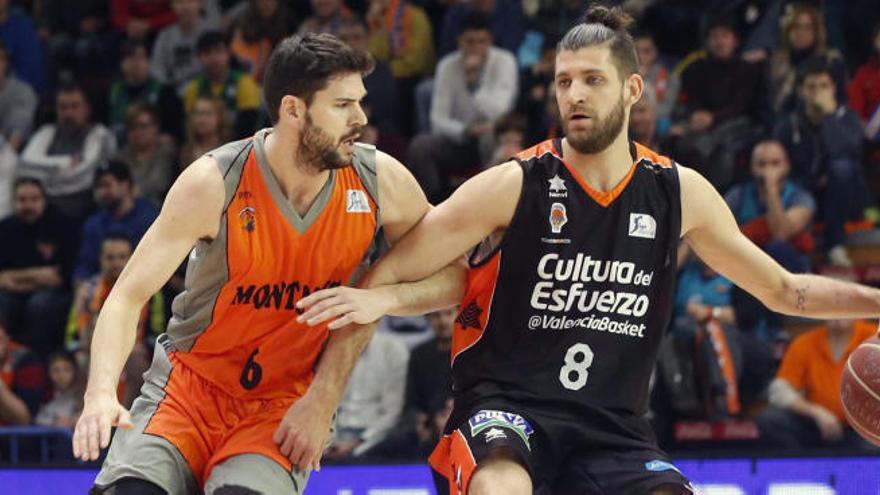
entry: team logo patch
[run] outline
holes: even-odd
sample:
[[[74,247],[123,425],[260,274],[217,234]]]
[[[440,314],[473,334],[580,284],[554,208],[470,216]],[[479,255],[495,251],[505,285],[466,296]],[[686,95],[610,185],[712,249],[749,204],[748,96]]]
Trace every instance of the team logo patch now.
[[[462,310],[454,322],[461,325],[463,330],[467,330],[469,328],[473,328],[477,330],[482,330],[482,326],[480,321],[480,317],[483,311],[474,300]]]
[[[549,220],[551,227],[551,231],[556,234],[561,233],[563,226],[568,222],[566,207],[562,203],[554,202],[551,206]]]
[[[653,460],[645,463],[646,470],[654,472],[660,472],[672,470],[681,473],[679,469],[672,464],[661,460]]]
[[[630,213],[630,218],[628,234],[631,237],[635,237],[651,239],[655,239],[657,226],[656,221],[651,215],[640,213]]]
[[[255,208],[248,206],[243,208],[239,213],[239,217],[242,228],[249,233],[255,231]]]
[[[358,189],[348,189],[346,192],[346,211],[349,213],[369,213],[372,211],[365,191]]]
[[[499,431],[504,434],[503,428],[513,432],[521,438],[530,451],[529,437],[534,433],[532,425],[520,415],[504,411],[490,410],[480,410],[469,419],[470,432],[472,437],[475,437],[483,431],[487,431],[486,438],[487,442],[500,438],[499,433],[493,433],[493,431]]]
[[[567,188],[564,179],[560,178],[557,173],[554,177],[548,180],[549,184],[549,197],[554,198],[563,198],[567,197]]]
[[[500,439],[506,439],[507,437],[506,433],[502,430],[498,428],[493,427],[485,432],[485,441],[488,443]]]

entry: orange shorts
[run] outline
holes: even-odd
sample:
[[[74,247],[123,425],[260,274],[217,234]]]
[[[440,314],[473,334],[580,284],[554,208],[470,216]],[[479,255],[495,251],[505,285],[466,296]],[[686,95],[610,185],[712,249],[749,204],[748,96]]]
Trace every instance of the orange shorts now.
[[[258,454],[268,457],[290,471],[292,466],[290,461],[280,453],[279,447],[273,440],[274,433],[287,410],[296,398],[266,400],[256,399],[244,400],[233,397],[183,365],[173,352],[168,355],[173,367],[164,390],[166,394],[147,423],[144,433],[160,436],[173,444],[185,458],[193,475],[201,487],[207,480],[214,466],[233,456],[241,454]]]

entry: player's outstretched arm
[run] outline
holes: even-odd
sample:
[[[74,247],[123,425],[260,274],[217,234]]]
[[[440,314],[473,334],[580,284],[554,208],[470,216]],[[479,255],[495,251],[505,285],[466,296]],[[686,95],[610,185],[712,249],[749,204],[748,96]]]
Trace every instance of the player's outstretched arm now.
[[[682,234],[703,261],[757,298],[769,308],[777,312],[793,315],[824,319],[877,317],[880,313],[880,290],[861,285],[810,274],[792,274],[783,268],[740,232],[733,215],[720,195],[706,179],[691,169],[679,167],[681,184],[682,218]]]
[[[421,314],[455,304],[462,296],[466,269],[463,255],[487,236],[506,227],[513,215],[522,186],[522,171],[518,164],[512,162],[487,170],[463,184],[447,201],[431,210],[413,176],[399,163],[386,155],[388,161],[384,168],[380,165],[380,201],[382,201],[382,174],[386,175],[385,186],[387,203],[383,203],[384,226],[393,248],[362,281],[360,286],[374,288],[367,292],[342,287],[318,292],[299,301],[300,308],[306,309],[299,320],[315,325],[334,318],[330,325],[332,330],[353,322],[362,324],[374,321],[385,314],[400,315]]]
[[[197,241],[203,238],[214,238],[218,229],[225,195],[222,179],[213,158],[202,157],[186,169],[170,190],[160,214],[141,240],[108,297],[99,315],[93,337],[89,377],[83,412],[77,423],[73,438],[73,449],[75,457],[85,460],[97,460],[101,449],[109,444],[111,426],[132,427],[127,411],[118,402],[116,396],[117,383],[124,364],[134,344],[137,322],[141,309],[153,295],[161,289]]]

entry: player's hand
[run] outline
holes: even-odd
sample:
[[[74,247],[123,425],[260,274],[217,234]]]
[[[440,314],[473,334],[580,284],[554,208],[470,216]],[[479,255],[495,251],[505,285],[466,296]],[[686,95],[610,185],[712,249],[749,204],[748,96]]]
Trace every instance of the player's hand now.
[[[387,288],[379,287],[372,289],[360,289],[348,287],[336,287],[330,289],[320,290],[297,302],[297,307],[306,311],[297,318],[298,322],[314,326],[330,320],[328,328],[332,330],[341,328],[353,323],[362,325],[374,322],[389,312],[393,304],[393,297]]]
[[[326,408],[325,404],[311,396],[307,394],[298,400],[288,409],[273,436],[273,440],[279,447],[280,452],[299,470],[304,471],[309,469],[320,470],[320,462],[324,448],[330,434],[333,411]]]
[[[832,413],[823,407],[816,405],[813,409],[813,418],[819,429],[823,440],[828,441],[840,441],[843,437],[843,426],[837,417]]]
[[[118,401],[113,393],[92,396],[86,395],[83,411],[75,427],[72,442],[74,457],[84,461],[92,461],[98,459],[101,450],[109,445],[111,436],[111,427],[117,426],[126,429],[130,429],[134,427],[129,413]]]

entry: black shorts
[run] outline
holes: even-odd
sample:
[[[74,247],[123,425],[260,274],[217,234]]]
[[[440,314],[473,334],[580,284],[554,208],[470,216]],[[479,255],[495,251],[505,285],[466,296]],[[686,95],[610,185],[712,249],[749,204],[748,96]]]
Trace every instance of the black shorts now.
[[[506,449],[513,454],[531,475],[535,493],[543,495],[646,495],[661,487],[672,489],[673,493],[689,495],[695,493],[688,480],[671,462],[668,456],[657,447],[645,420],[620,418],[610,414],[588,420],[575,415],[495,403],[453,411],[444,436],[430,458],[430,464],[438,474],[438,492],[444,493],[448,484],[450,494],[467,494],[468,484],[478,464],[496,449]]]

